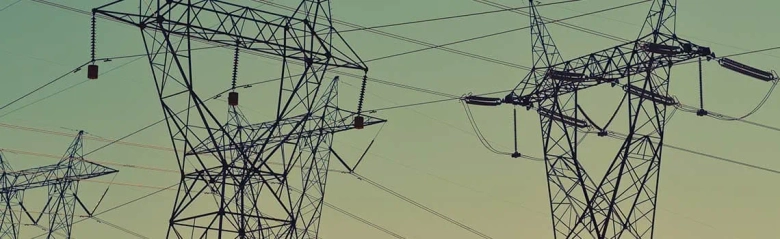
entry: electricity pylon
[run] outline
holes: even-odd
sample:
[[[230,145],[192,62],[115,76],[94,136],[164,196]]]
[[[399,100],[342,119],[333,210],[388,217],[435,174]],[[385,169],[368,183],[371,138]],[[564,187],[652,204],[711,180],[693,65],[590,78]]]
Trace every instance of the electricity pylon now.
[[[20,217],[16,215],[16,211],[23,212],[37,226],[44,214],[48,214],[47,238],[71,238],[72,232],[73,220],[77,206],[85,211],[88,215],[92,215],[97,206],[91,210],[86,208],[86,203],[78,196],[79,181],[117,173],[117,170],[92,162],[86,161],[83,157],[83,138],[84,130],[79,132],[60,161],[56,164],[16,171],[13,171],[7,161],[3,161],[2,187],[0,191],[4,205],[3,218],[3,238],[17,238],[19,234]],[[32,216],[25,205],[23,199],[23,192],[42,187],[48,188],[48,199],[43,209],[37,217]],[[11,220],[7,227],[5,219]],[[14,211],[15,206],[20,207]]]
[[[290,16],[242,6],[218,0],[184,1],[124,1],[120,0],[94,9],[93,14],[101,14],[140,28],[173,145],[176,151],[181,178],[169,222],[167,237],[264,238],[317,238],[330,155],[335,153],[331,147],[333,134],[386,121],[362,115],[362,104],[366,80],[364,76],[357,112],[348,111],[337,107],[335,82],[327,89],[328,70],[332,68],[352,69],[367,72],[368,68],[332,26],[329,1],[303,0]],[[198,75],[192,66],[194,41],[236,48],[236,64],[239,51],[271,55],[281,58],[281,67],[278,96],[272,120],[261,123],[251,123],[237,108],[239,101],[234,67],[233,85],[228,96],[228,120],[216,116],[216,105],[206,105],[208,99],[201,97],[204,89],[195,87]],[[295,181],[293,168],[300,168],[300,183]],[[137,10],[140,3],[139,13],[124,12]],[[243,92],[250,91],[240,87]]]
[[[667,122],[667,107],[679,104],[668,92],[671,69],[675,64],[699,58],[715,59],[715,55],[707,48],[678,37],[675,32],[676,0],[654,0],[639,35],[635,40],[607,49],[569,60],[564,60],[551,37],[532,0],[530,4],[533,68],[504,99],[475,96],[464,97],[464,101],[470,104],[493,106],[504,104],[536,109],[540,117],[542,137],[554,238],[652,238],[653,234],[661,158],[664,141],[664,128]],[[598,136],[608,136],[606,126],[600,127],[589,118],[578,102],[578,92],[605,83],[615,86],[620,85],[625,93],[628,116],[628,134],[604,175],[594,179],[590,172],[585,170],[578,155],[578,130],[590,127],[598,129]],[[766,81],[778,80],[775,74],[735,63],[729,69]],[[515,151],[513,157],[523,156],[517,151],[517,135],[515,129]],[[724,58],[721,62],[734,62]],[[702,108],[699,114],[707,114]]]

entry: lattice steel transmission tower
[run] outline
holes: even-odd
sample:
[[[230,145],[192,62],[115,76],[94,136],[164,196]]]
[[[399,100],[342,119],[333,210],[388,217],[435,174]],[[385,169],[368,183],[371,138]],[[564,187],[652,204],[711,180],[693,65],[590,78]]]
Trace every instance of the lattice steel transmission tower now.
[[[79,131],[63,157],[58,163],[50,165],[16,171],[13,171],[7,161],[3,161],[2,189],[0,187],[0,195],[4,204],[2,232],[3,238],[18,238],[21,218],[17,213],[24,213],[34,225],[38,225],[44,215],[48,216],[47,238],[70,238],[72,234],[73,219],[78,208],[83,209],[88,215],[92,215],[102,200],[102,197],[93,209],[89,209],[78,193],[80,181],[116,173],[117,170],[92,162],[85,160],[83,156],[83,137],[84,131]],[[25,191],[44,187],[48,189],[48,199],[38,217],[33,217],[25,205],[23,196]],[[6,220],[11,220],[7,225]]]
[[[695,44],[675,35],[676,0],[654,0],[639,35],[636,40],[570,60],[563,59],[532,0],[530,9],[533,61],[532,69],[505,99],[475,96],[463,97],[468,104],[494,106],[505,104],[536,109],[540,116],[541,128],[554,238],[652,238],[653,234],[661,158],[664,141],[664,128],[667,122],[667,107],[679,104],[668,92],[671,69],[675,64],[702,58],[712,59],[716,58],[709,48]],[[584,169],[578,154],[579,131],[586,128],[597,128],[599,136],[607,136],[610,132],[604,127],[600,127],[589,118],[578,102],[578,92],[605,83],[623,88],[628,114],[628,134],[604,175],[599,177]],[[746,66],[727,59],[719,59],[720,63],[730,69],[766,81],[777,81],[775,74]],[[517,151],[517,134],[515,129],[515,157],[523,156]],[[700,115],[708,114],[702,108]]]
[[[385,122],[362,114],[362,104],[366,80],[364,76],[357,112],[340,109],[336,103],[336,80],[327,74],[329,69],[340,68],[367,72],[368,68],[332,26],[329,1],[303,0],[290,16],[216,0],[184,1],[124,1],[120,0],[97,8],[92,12],[140,27],[173,145],[176,150],[181,178],[178,194],[170,217],[167,237],[262,238],[317,238],[330,157],[332,140],[335,133]],[[238,108],[239,90],[252,97],[251,90],[236,85],[239,52],[270,55],[281,59],[277,100],[270,121],[253,124]],[[207,104],[210,98],[202,96],[206,90],[197,83],[198,74],[192,64],[195,41],[235,49],[234,75],[228,98],[227,120],[217,116],[220,105]]]

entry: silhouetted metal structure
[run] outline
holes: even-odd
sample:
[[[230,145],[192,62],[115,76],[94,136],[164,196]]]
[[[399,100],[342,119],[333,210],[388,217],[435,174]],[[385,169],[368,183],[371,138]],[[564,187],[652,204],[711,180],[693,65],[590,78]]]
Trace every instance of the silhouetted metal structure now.
[[[333,134],[386,121],[362,115],[361,109],[366,80],[364,78],[357,112],[338,109],[336,79],[328,83],[327,71],[332,68],[345,68],[367,72],[368,68],[332,26],[329,1],[305,0],[288,16],[217,0],[185,1],[123,1],[119,0],[97,8],[92,11],[141,28],[159,98],[178,159],[181,181],[170,219],[167,237],[218,238],[317,238],[330,155],[335,152],[331,147]],[[281,66],[277,106],[271,120],[263,123],[251,123],[239,109],[239,93],[235,84],[239,51],[274,55],[281,59]],[[207,105],[195,80],[198,76],[193,65],[193,44],[197,42],[236,48],[232,87],[228,91],[228,120],[217,117],[217,105]],[[251,90],[239,87],[245,96]],[[300,167],[299,174],[292,172]]]
[[[114,169],[92,162],[86,161],[83,157],[83,131],[79,131],[76,137],[70,145],[62,159],[56,164],[16,171],[15,172],[4,158],[2,163],[3,171],[1,182],[0,194],[4,203],[2,232],[3,238],[18,238],[21,217],[16,213],[23,213],[31,220],[33,224],[38,225],[44,214],[48,216],[47,238],[70,238],[72,234],[72,226],[77,206],[85,211],[88,215],[92,215],[97,206],[90,210],[78,195],[79,181],[111,174],[119,172]],[[37,217],[33,217],[24,204],[23,195],[25,191],[44,187],[48,188],[48,199],[43,209]]]
[[[667,94],[671,69],[675,64],[703,57],[714,60],[715,56],[708,48],[678,37],[675,33],[676,0],[654,0],[637,40],[566,61],[560,54],[533,2],[529,0],[534,67],[504,99],[470,96],[463,99],[468,104],[490,106],[505,104],[537,109],[540,119],[553,228],[555,238],[652,238],[655,219],[655,213],[665,126],[667,122],[667,107],[679,104]],[[578,129],[593,127],[599,130],[598,136],[608,136],[607,126],[600,127],[590,120],[578,102],[578,92],[605,83],[621,87],[625,91],[624,102],[628,109],[628,135],[603,177],[594,178],[584,169],[578,156]],[[745,66],[726,59],[720,59],[720,63],[730,69],[766,81],[778,80],[774,74]],[[515,129],[515,157],[523,156],[517,151],[517,137]],[[702,108],[699,114],[707,114]]]

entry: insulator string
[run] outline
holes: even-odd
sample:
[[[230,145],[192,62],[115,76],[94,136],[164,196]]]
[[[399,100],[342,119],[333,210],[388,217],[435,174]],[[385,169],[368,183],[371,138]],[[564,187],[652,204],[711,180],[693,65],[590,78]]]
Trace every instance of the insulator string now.
[[[93,63],[95,62],[96,34],[96,17],[94,11],[91,18],[91,62]]]
[[[357,113],[358,115],[362,114],[362,108],[364,100],[366,87],[367,83],[367,71],[364,75],[362,82],[359,99]]]
[[[234,55],[234,61],[232,77],[232,85],[231,90],[235,91],[237,79],[237,75],[239,59],[239,43],[237,40]]]
[[[704,109],[703,89],[703,81],[702,62],[701,58],[700,56],[698,60],[699,72],[699,84],[700,90],[699,88],[700,104],[700,109]]]

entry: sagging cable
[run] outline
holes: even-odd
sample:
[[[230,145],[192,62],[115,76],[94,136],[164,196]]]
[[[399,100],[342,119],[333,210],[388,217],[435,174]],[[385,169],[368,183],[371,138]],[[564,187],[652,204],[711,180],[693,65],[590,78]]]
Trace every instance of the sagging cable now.
[[[464,102],[462,102],[462,106],[463,106],[466,113],[468,119],[477,137],[480,141],[481,144],[490,151],[497,154],[502,155],[507,155],[511,157],[512,153],[505,152],[495,149],[484,136],[478,126],[468,106],[469,105]]]
[[[576,106],[578,111],[580,111],[589,124],[598,130],[598,136],[606,136],[607,132],[606,134],[605,128],[603,128],[599,126],[587,115],[582,107],[579,104]]]

